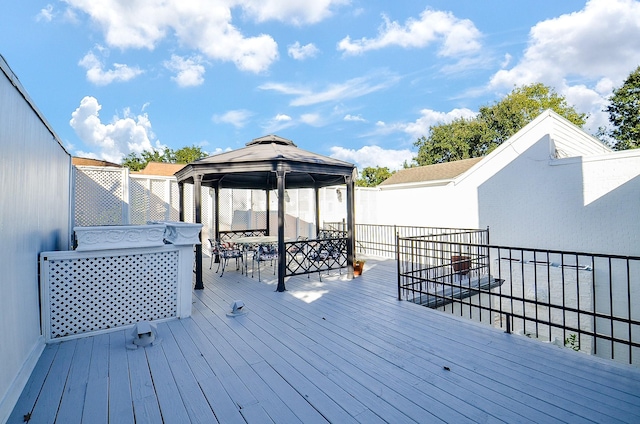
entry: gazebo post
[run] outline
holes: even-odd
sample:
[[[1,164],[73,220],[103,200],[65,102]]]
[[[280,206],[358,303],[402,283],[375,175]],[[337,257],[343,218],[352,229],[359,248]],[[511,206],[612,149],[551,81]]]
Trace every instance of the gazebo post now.
[[[215,220],[214,229],[214,238],[216,242],[220,241],[220,218],[219,220],[220,212],[219,203],[220,197],[220,183],[218,182],[214,187],[214,198],[215,196],[214,213]],[[216,256],[214,259],[215,263],[219,263],[220,260],[219,255],[216,254]]]
[[[268,187],[265,191],[266,195],[266,235],[270,235],[270,190]]]
[[[179,221],[184,222],[184,183],[179,181],[178,185],[179,197]]]
[[[353,175],[345,178],[347,191],[346,195],[347,197],[347,266],[347,278],[352,279],[354,278],[353,267],[355,256],[355,176]]]
[[[284,246],[285,208],[285,172],[279,164],[276,172],[277,180],[278,202],[278,279],[277,292],[283,292],[286,290],[285,283],[285,266],[286,254]]]
[[[216,241],[220,241],[220,219],[219,221],[220,210],[219,205],[220,191],[219,182],[214,187],[214,195],[215,199],[214,210],[215,223],[214,228],[214,237]]]
[[[194,177],[194,201],[195,223],[201,223],[201,192],[202,174],[196,174]],[[202,270],[202,243],[196,244],[195,263],[195,290],[204,290]],[[200,232],[199,239],[201,240],[202,231]]]
[[[319,208],[320,202],[320,190],[318,186],[315,186],[314,189],[315,211],[315,231],[316,229],[315,237],[317,238],[320,231],[320,212]]]

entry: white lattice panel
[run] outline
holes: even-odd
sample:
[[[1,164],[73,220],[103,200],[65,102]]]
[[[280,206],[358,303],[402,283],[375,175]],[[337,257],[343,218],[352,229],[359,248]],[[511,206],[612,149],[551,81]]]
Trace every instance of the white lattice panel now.
[[[179,187],[177,181],[172,180],[170,184],[171,188],[170,214],[169,219],[171,221],[179,221],[179,198],[180,200],[179,191]]]
[[[110,225],[117,225],[126,223],[127,217],[125,195],[128,183],[126,176],[128,172],[123,168],[100,168],[76,166],[75,171],[74,187],[75,191],[75,226]]]
[[[145,184],[148,184],[148,180],[135,178],[130,178],[130,224],[144,224],[149,220],[147,211],[149,210],[147,189]]]
[[[42,264],[46,267],[45,299],[50,326],[48,338],[53,339],[125,326],[144,320],[150,321],[177,316],[178,251],[163,251],[151,253],[96,257],[84,257],[73,259],[45,259]]]
[[[168,197],[169,189],[169,180],[155,180],[150,180],[149,201],[149,213],[148,220],[155,221],[155,220],[164,221],[169,219],[169,204],[170,200]]]

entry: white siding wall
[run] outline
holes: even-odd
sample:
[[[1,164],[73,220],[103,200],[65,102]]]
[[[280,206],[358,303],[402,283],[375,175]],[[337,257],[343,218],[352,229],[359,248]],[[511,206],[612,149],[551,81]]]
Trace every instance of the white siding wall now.
[[[570,158],[550,161],[523,154],[478,188],[480,227],[491,226],[491,243],[505,245],[623,255],[640,255],[640,220],[637,215],[640,208],[640,151],[615,153],[587,158]],[[542,139],[526,154],[544,149],[549,141]]]
[[[468,184],[455,185],[452,183],[442,186],[417,187],[391,190],[385,190],[378,192],[377,208],[378,216],[378,222],[366,222],[369,223],[407,225],[439,227],[471,228],[478,228],[477,203],[476,189]]]
[[[0,348],[0,423],[6,420],[44,346],[40,328],[38,277],[38,254],[43,251],[67,249],[69,245],[69,227],[71,158],[59,144],[55,136],[32,106],[25,93],[4,61],[0,58],[0,165],[0,230],[3,246],[0,262],[0,332],[2,339]]]
[[[544,119],[536,120],[517,134],[511,143],[502,146],[453,183],[439,186],[404,188],[386,188],[377,192],[377,219],[368,223],[428,226],[490,228],[490,243],[512,246],[640,256],[640,150],[602,153],[606,150],[595,140],[552,113]],[[554,159],[556,148],[575,156],[581,153],[585,156]]]

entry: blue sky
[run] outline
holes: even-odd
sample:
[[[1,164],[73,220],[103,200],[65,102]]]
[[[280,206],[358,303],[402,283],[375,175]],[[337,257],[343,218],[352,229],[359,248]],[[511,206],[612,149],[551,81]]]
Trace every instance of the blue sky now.
[[[581,112],[590,113],[586,129],[591,132],[607,123],[606,99],[640,63],[640,2],[629,0],[488,0],[484,1],[276,0],[87,0],[39,1],[7,1],[0,16],[0,52],[72,155],[118,161],[128,153],[165,147],[199,146],[209,154],[242,147],[253,138],[273,133],[292,140],[301,148],[352,162],[359,166],[386,166],[396,170],[417,153],[413,144],[421,135],[428,135],[429,126],[461,116],[473,116],[481,106],[498,100],[518,85],[540,82],[550,85]]]

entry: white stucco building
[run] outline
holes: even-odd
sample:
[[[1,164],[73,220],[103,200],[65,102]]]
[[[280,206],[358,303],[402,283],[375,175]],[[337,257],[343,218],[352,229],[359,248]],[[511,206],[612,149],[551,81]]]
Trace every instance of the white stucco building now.
[[[640,249],[640,150],[615,152],[562,117],[550,110],[543,113],[486,157],[399,171],[379,186],[376,201],[377,216],[375,223],[443,227],[490,228],[491,243],[512,246],[627,255],[639,255]]]

